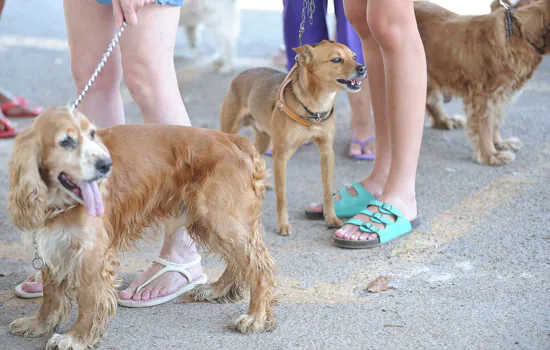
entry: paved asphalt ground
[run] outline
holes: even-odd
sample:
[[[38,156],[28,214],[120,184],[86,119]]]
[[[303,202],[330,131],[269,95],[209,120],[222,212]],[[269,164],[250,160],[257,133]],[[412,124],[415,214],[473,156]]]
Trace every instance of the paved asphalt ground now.
[[[306,220],[302,211],[306,205],[321,198],[319,151],[313,146],[304,147],[289,163],[289,208],[294,235],[284,238],[275,234],[275,200],[273,191],[267,195],[263,216],[267,244],[281,266],[277,329],[265,334],[240,335],[224,327],[230,319],[245,310],[246,303],[223,305],[175,302],[148,309],[120,308],[99,349],[440,349],[550,349],[550,186],[550,117],[550,61],[546,59],[516,103],[506,108],[503,136],[518,136],[524,144],[514,164],[496,168],[474,164],[463,131],[441,132],[425,127],[417,184],[419,209],[427,221],[413,234],[377,249],[352,251],[336,248],[331,243],[331,232],[320,222]],[[0,84],[43,105],[66,104],[74,99],[61,1],[8,0],[0,26]],[[28,301],[13,297],[13,288],[31,271],[30,256],[24,252],[18,232],[11,226],[6,212],[7,168],[13,141],[0,141],[0,349],[39,349],[45,346],[48,338],[26,339],[10,335],[6,328],[13,319],[37,312],[40,300]],[[195,126],[217,128],[219,105],[231,78],[213,73],[206,58],[195,62],[179,57],[176,61],[183,96]],[[246,2],[242,15],[243,32],[239,42],[239,69],[269,64],[281,41],[281,12],[276,9],[279,1]],[[349,132],[349,113],[345,95],[340,95],[337,102],[338,131],[335,147],[337,152],[335,186],[339,187],[368,175],[372,163],[351,161],[345,156]],[[124,254],[122,268],[128,279],[148,266],[158,250],[158,244],[144,247],[142,251]],[[368,293],[363,290],[376,276],[389,276],[392,290],[380,293]],[[129,122],[141,122],[137,108],[123,87]],[[205,266],[211,278],[218,276],[223,266],[215,257],[206,257]],[[462,113],[457,101],[444,106],[449,113]],[[207,37],[201,52],[207,59],[212,47]],[[488,9],[487,1],[469,1],[477,9]],[[185,52],[186,41],[178,39],[178,52]],[[30,120],[13,120],[22,129]]]

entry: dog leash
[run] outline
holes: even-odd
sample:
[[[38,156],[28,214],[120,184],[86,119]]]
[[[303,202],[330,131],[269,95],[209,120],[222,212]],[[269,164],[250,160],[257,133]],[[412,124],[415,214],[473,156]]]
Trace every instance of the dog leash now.
[[[124,21],[121,27],[117,31],[114,35],[109,45],[100,62],[89,80],[75,101],[71,106],[71,111],[74,111],[78,106],[94,82],[101,71],[104,67],[113,50],[118,43],[120,38],[126,27],[126,21]],[[38,247],[36,237],[36,232],[33,232],[33,243],[35,251],[35,256],[31,263],[32,267],[36,270],[43,270],[46,266],[45,262],[38,252]],[[52,218],[60,214],[62,212],[54,212],[49,215],[49,218]]]
[[[502,0],[499,0],[500,5],[504,7],[506,11],[505,26],[506,31],[506,35],[508,42],[512,37],[514,33],[513,23],[512,10],[511,6]]]
[[[71,111],[74,111],[78,106],[86,94],[105,65],[109,57],[119,41],[120,38],[126,27],[126,21],[124,21],[121,27],[118,29],[109,45],[100,62],[96,68],[90,79],[71,107]]]
[[[302,18],[299,29],[299,46],[302,46],[302,39],[305,31],[306,9],[308,16],[310,25],[313,25],[313,14],[315,10],[315,5],[314,0],[303,0],[302,17]]]

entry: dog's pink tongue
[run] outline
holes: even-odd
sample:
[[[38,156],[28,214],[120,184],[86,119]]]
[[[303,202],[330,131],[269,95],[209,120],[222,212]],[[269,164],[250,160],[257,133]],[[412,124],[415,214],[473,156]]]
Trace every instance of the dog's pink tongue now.
[[[85,182],[80,185],[82,192],[83,199],[88,210],[88,213],[92,216],[102,216],[104,213],[104,208],[100,191],[99,192],[99,187],[96,181],[92,181],[90,182]]]

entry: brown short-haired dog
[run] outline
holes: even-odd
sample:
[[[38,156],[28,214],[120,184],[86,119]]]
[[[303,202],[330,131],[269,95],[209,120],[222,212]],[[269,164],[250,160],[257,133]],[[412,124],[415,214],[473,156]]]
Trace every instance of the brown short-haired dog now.
[[[542,56],[550,53],[550,0],[539,0],[513,11],[511,19],[512,32],[507,33],[505,8],[500,8],[489,14],[474,16],[461,16],[428,1],[419,1],[414,3],[416,18],[426,53],[428,73],[428,89],[427,114],[433,118],[433,126],[437,128],[450,129],[463,126],[465,121],[461,118],[449,118],[440,105],[440,96],[456,96],[462,99],[467,118],[470,139],[472,143],[474,162],[491,165],[502,165],[510,163],[515,159],[515,151],[521,147],[521,141],[516,138],[502,139],[499,128],[505,104],[519,91],[532,76],[542,61]]]
[[[47,267],[42,270],[44,299],[37,315],[13,321],[10,326],[11,333],[29,336],[38,336],[49,333],[61,322],[67,321],[74,296],[78,305],[78,319],[65,335],[54,334],[48,342],[48,349],[84,349],[95,344],[105,332],[117,306],[114,276],[119,251],[133,245],[151,230],[173,232],[185,227],[193,239],[221,256],[228,267],[214,284],[198,286],[194,291],[197,300],[230,301],[242,298],[242,288],[247,284],[251,291],[249,312],[233,321],[231,325],[240,332],[261,331],[272,326],[273,288],[278,267],[263,242],[263,230],[260,219],[260,210],[265,190],[263,180],[266,175],[263,160],[250,141],[237,135],[228,135],[218,131],[179,126],[149,125],[122,125],[98,130],[79,112],[60,107],[48,109],[36,118],[31,126],[16,138],[9,168],[10,183],[8,209],[14,225],[23,231],[29,241],[34,234],[39,252]]]
[[[258,150],[263,155],[272,140],[273,146],[275,189],[277,201],[277,231],[282,235],[288,235],[291,231],[288,216],[286,196],[286,164],[297,147],[306,141],[314,141],[321,150],[321,164],[324,195],[324,214],[327,225],[336,226],[343,224],[334,212],[333,197],[334,152],[333,147],[335,128],[333,107],[336,95],[339,91],[358,92],[361,88],[361,79],[366,78],[366,67],[356,62],[354,54],[346,45],[325,40],[316,45],[304,45],[293,50],[297,53],[297,63],[288,75],[275,69],[263,68],[249,69],[237,75],[231,83],[230,88],[222,103],[220,118],[221,131],[236,134],[243,125],[252,125],[255,132],[255,144]]]

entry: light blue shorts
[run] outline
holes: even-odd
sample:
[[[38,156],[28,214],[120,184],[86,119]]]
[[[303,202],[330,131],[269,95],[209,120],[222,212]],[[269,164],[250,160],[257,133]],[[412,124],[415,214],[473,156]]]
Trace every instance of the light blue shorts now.
[[[155,4],[167,5],[176,6],[182,6],[184,0],[155,0],[154,3]],[[112,0],[96,0],[99,4],[112,5]]]

